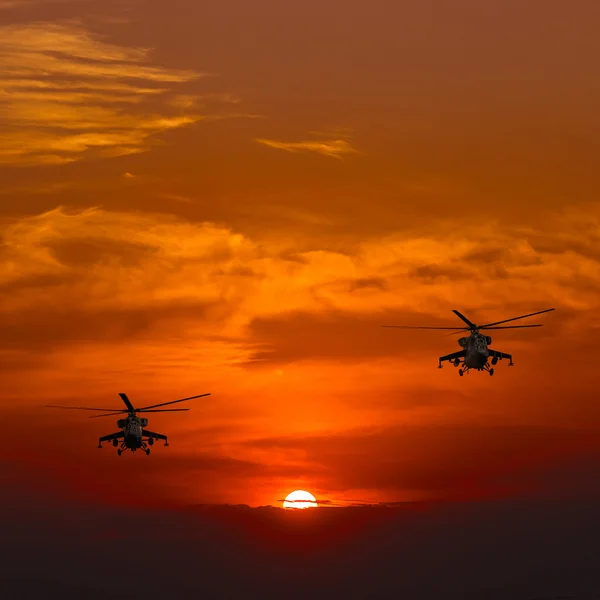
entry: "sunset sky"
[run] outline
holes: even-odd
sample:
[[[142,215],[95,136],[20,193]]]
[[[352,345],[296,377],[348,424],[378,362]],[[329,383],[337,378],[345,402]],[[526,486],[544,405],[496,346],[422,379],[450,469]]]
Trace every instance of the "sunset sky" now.
[[[293,489],[307,489],[324,505],[586,494],[591,466],[600,460],[600,406],[596,377],[600,360],[600,176],[599,3],[595,0],[569,2],[372,0],[282,2],[274,0],[0,0],[0,453],[27,485],[114,502],[276,505]],[[438,356],[459,350],[455,336],[380,328],[386,324],[460,326],[454,308],[481,324],[552,307],[557,311],[530,320],[543,328],[493,332],[493,348],[514,355],[514,369],[500,362],[493,378],[482,372],[460,378],[453,367],[436,370]],[[150,457],[96,449],[98,437],[116,431],[116,417],[90,420],[84,412],[45,409],[44,404],[122,407],[117,392],[126,392],[137,407],[208,392],[212,395],[189,403],[190,413],[151,415],[149,429],[169,435],[170,447],[155,445]]]

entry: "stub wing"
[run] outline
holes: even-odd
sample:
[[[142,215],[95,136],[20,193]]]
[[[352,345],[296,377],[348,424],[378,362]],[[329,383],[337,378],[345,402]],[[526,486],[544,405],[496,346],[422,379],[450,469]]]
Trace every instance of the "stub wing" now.
[[[122,431],[116,433],[110,434],[99,438],[99,443],[110,441],[115,439],[119,439],[124,437],[124,433]]]
[[[496,350],[488,349],[490,357],[500,359],[507,359],[511,361],[512,363],[512,355],[497,351]]]
[[[451,354],[440,357],[439,360],[440,364],[444,361],[452,361],[458,358],[459,360],[460,358],[464,359],[466,354],[465,350],[461,350]]]
[[[143,429],[142,431],[142,435],[151,438],[159,439],[167,441],[167,436],[157,433],[153,432]]]

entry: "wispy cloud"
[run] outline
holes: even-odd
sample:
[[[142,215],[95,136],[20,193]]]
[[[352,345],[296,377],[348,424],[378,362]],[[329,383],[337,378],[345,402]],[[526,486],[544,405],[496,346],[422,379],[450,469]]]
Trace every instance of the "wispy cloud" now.
[[[186,126],[207,118],[225,117],[199,111],[193,95],[174,94],[171,88],[198,79],[203,74],[188,70],[179,70],[151,64],[149,48],[130,48],[110,43],[93,34],[79,20],[58,23],[17,24],[0,27],[0,126],[0,163],[17,165],[62,164],[79,160],[92,150],[98,156],[118,156],[146,151],[156,140],[157,135],[167,130]],[[232,97],[213,95],[211,103],[232,104]],[[183,105],[193,110],[180,112]]]
[[[342,127],[335,127],[337,128],[332,128],[322,131],[314,130],[309,132],[311,135],[322,138],[345,139],[351,139],[354,135],[354,131],[352,128]]]
[[[79,307],[144,307],[165,299],[220,301],[226,305],[236,327],[248,325],[254,318],[303,311],[325,313],[334,310],[357,314],[393,310],[438,311],[440,298],[447,298],[454,287],[465,310],[479,308],[482,297],[500,307],[519,301],[536,305],[541,297],[553,305],[592,309],[600,306],[600,288],[592,286],[593,279],[600,277],[600,259],[595,242],[600,233],[600,219],[589,220],[587,237],[582,235],[577,214],[572,211],[556,220],[554,231],[541,232],[519,229],[499,231],[494,223],[483,224],[456,238],[456,223],[438,224],[435,232],[414,231],[378,239],[367,239],[348,254],[323,250],[298,251],[294,241],[264,244],[264,240],[255,239],[209,223],[196,223],[162,215],[94,209],[73,212],[60,207],[47,213],[3,223],[0,251],[0,284],[13,287],[33,278],[66,277],[65,285],[76,285],[77,289],[61,288],[67,303],[75,297]],[[3,298],[3,309],[40,305],[41,295],[11,293]],[[563,287],[567,281],[580,287],[574,300],[565,299]],[[173,195],[169,198],[184,202],[187,198]]]
[[[284,142],[280,141],[260,138],[255,140],[257,143],[265,145],[272,148],[283,150],[289,152],[313,152],[338,159],[342,159],[346,155],[357,154],[358,152],[348,141],[341,139],[333,139],[317,141]]]
[[[193,198],[179,194],[169,193],[162,193],[156,195],[159,197],[168,200],[190,204],[196,202]]]
[[[168,102],[169,105],[182,110],[200,108],[204,108],[213,104],[238,104],[242,101],[240,98],[231,94],[225,93],[220,94],[215,93],[213,94],[192,95],[190,94],[178,94],[173,96]]]

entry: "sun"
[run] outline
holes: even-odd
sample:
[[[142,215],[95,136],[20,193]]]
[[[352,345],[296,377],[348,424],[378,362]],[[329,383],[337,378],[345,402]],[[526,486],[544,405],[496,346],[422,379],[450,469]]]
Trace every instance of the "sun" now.
[[[319,507],[314,496],[308,492],[303,490],[296,490],[289,494],[285,499],[282,506],[287,509],[304,509],[312,507]]]

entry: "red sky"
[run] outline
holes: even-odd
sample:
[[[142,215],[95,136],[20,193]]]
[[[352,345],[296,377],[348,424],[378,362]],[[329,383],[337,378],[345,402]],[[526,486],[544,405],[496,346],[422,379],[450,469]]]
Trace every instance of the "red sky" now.
[[[4,429],[0,451],[35,480],[42,473],[64,488],[112,498],[271,505],[299,486],[329,502],[498,497],[542,492],[551,496],[583,486],[570,467],[595,460],[600,424],[596,387],[600,293],[600,187],[594,158],[599,155],[598,3],[442,2],[276,2],[159,0],[0,0],[0,413]],[[475,373],[460,379],[451,367],[437,371],[437,357],[457,349],[456,339],[439,333],[384,330],[382,324],[459,325],[453,307],[480,323],[549,308],[558,310],[540,318],[541,330],[494,333],[494,348],[514,354],[515,368],[500,364],[494,377]],[[119,407],[121,390],[140,406],[211,391],[185,414],[153,415],[149,428],[169,435],[171,447],[155,446],[152,456],[117,456],[111,447],[96,450],[97,437],[116,430],[112,418],[89,421],[85,413],[44,409],[46,403]]]

